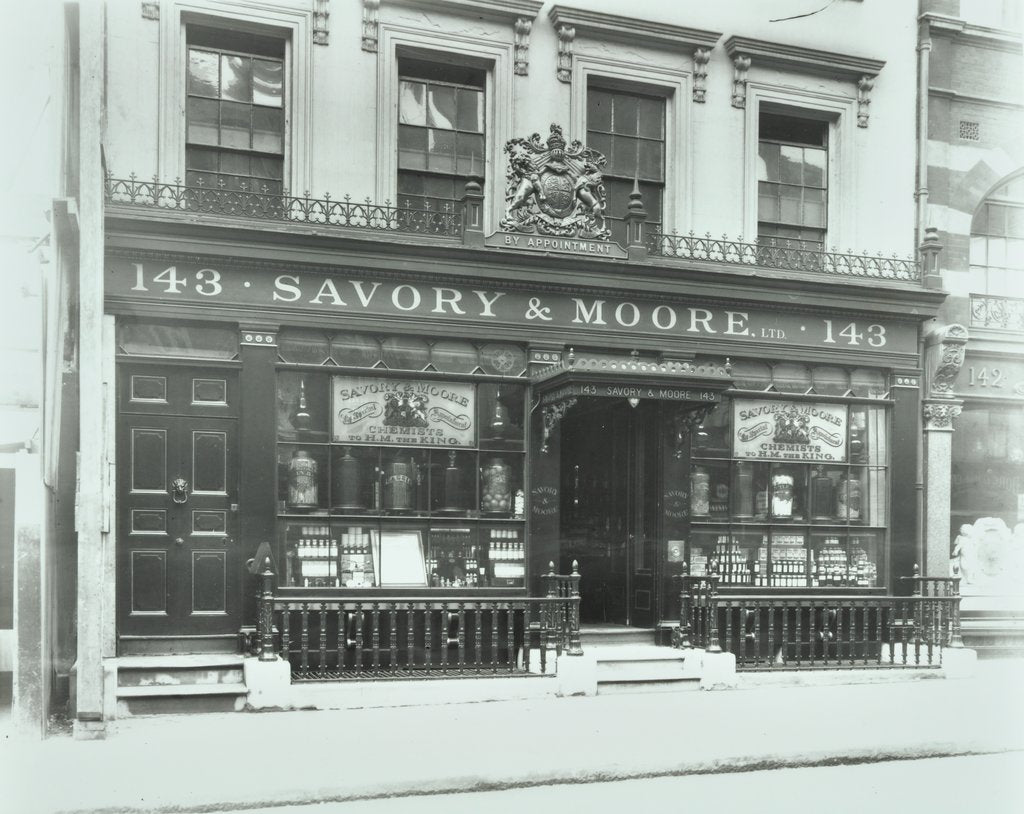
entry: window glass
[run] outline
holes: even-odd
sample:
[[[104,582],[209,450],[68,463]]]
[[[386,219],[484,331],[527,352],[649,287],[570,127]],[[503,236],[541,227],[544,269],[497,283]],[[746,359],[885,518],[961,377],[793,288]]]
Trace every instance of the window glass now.
[[[118,344],[121,352],[136,355],[172,356],[193,358],[234,359],[238,354],[238,338],[236,329],[216,326],[172,324],[156,322],[142,322],[125,318],[118,321]]]
[[[635,178],[641,179],[640,189],[648,216],[648,228],[656,232],[661,230],[665,172],[665,98],[592,87],[588,89],[588,121],[587,146],[604,155],[607,160],[604,173],[607,200],[606,212],[614,241],[626,242],[625,217]]]
[[[990,194],[986,202],[980,205],[973,218],[970,251],[972,293],[1020,297],[1020,276],[1024,270],[1024,174],[1005,182]],[[973,322],[981,327],[993,327],[984,320]]]
[[[485,166],[484,71],[461,66],[428,63],[410,59],[399,61],[398,140],[398,180],[399,205],[404,208],[452,211],[462,196],[469,176],[482,177]]]
[[[266,184],[266,179],[283,179],[284,128],[283,41],[234,31],[189,26],[186,92],[186,185],[280,192],[280,184]],[[216,161],[205,147],[217,147]]]
[[[327,336],[323,332],[290,330],[280,332],[278,339],[278,352],[281,359],[287,362],[318,365],[326,363],[329,359],[329,344]]]
[[[777,245],[779,240],[808,241],[802,248],[819,249],[824,247],[827,219],[827,122],[763,112],[759,116],[758,174],[758,240],[767,247]]]

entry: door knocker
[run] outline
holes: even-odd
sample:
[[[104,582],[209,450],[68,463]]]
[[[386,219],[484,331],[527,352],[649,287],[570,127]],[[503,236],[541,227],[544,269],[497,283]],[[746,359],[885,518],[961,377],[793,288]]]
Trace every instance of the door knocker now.
[[[175,504],[183,504],[187,502],[189,495],[189,486],[188,481],[183,478],[179,477],[172,480],[172,499]]]

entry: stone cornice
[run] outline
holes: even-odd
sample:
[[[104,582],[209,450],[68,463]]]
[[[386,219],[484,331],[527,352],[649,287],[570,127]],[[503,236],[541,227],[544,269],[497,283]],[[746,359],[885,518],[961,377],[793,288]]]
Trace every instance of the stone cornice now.
[[[929,31],[934,35],[963,40],[968,44],[1018,54],[1022,54],[1022,37],[1020,33],[1012,31],[971,24],[959,18],[933,13],[927,13],[918,18],[929,26]]]
[[[556,30],[562,27],[575,29],[576,35],[602,40],[614,40],[631,44],[651,46],[674,50],[694,51],[699,48],[710,49],[718,42],[723,33],[671,25],[655,21],[643,20],[570,7],[555,5],[550,10],[548,15]]]
[[[789,44],[777,43],[737,36],[732,36],[723,44],[731,59],[741,56],[751,58],[753,65],[765,65],[803,73],[813,72],[855,82],[865,76],[876,77],[885,64],[885,61],[827,51],[822,51]]]
[[[468,17],[480,17],[512,21],[521,17],[532,19],[536,17],[543,5],[543,0],[383,0],[384,7],[396,5],[411,6],[424,11],[443,12]]]
[[[951,101],[967,104],[973,104],[997,107],[1006,109],[1017,110],[1024,109],[1024,102],[967,94],[952,89],[930,86],[928,92],[931,97],[947,99]]]

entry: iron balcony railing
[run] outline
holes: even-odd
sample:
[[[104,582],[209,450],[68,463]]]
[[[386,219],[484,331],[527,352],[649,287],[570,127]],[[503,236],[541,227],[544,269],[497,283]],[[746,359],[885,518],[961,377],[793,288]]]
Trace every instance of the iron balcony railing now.
[[[767,239],[752,243],[741,239],[733,240],[725,236],[717,238],[708,233],[702,236],[691,233],[683,235],[679,234],[652,233],[648,236],[647,249],[649,255],[698,261],[721,262],[777,269],[812,272],[834,275],[914,282],[921,281],[920,265],[913,257],[900,258],[895,255],[887,257],[881,254],[826,251],[816,244],[798,240]]]
[[[118,179],[108,174],[105,183],[105,200],[109,204],[151,208],[157,210],[197,213],[293,223],[452,237],[460,237],[462,232],[462,213],[455,205],[433,211],[427,201],[419,208],[372,203],[368,198],[362,202],[353,201],[347,196],[340,199],[310,197],[308,192],[301,196],[272,192],[266,187],[259,189],[230,189],[225,186],[210,188],[200,184],[187,186],[180,183],[163,183],[156,179],[145,181],[133,175],[126,179]]]
[[[971,327],[982,328],[991,328],[1024,332],[1024,299],[1020,298],[1004,297],[972,294],[970,298]]]
[[[480,208],[483,198],[478,182],[467,183],[466,199],[433,210],[427,201],[421,206],[353,201],[348,195],[338,200],[326,195],[322,198],[273,192],[265,186],[259,189],[216,187],[161,182],[156,178],[146,181],[133,174],[123,180],[108,173],[105,183],[105,199],[109,205],[147,208],[151,210],[207,214],[297,224],[460,238],[467,244],[482,245]],[[628,246],[630,259],[642,260],[653,256],[705,263],[726,263],[855,278],[915,282],[922,281],[920,262],[911,258],[823,250],[819,245],[802,241],[769,239],[753,243],[692,233],[686,234],[649,233]],[[643,219],[635,212],[628,217]],[[475,208],[467,216],[467,206]]]

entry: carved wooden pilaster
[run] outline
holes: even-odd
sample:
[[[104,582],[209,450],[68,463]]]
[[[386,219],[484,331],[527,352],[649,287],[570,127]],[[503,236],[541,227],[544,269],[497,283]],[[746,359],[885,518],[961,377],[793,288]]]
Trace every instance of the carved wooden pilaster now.
[[[574,27],[566,26],[561,26],[557,29],[558,45],[557,74],[558,80],[565,83],[571,82],[573,47],[576,32]]]
[[[514,26],[515,35],[514,74],[521,76],[528,76],[528,63],[529,41],[532,28],[532,20],[524,17],[518,17]]]
[[[697,48],[694,52],[693,57],[694,72],[692,97],[694,102],[701,103],[705,102],[706,96],[708,69],[708,64],[710,60],[710,49]]]
[[[577,398],[570,397],[547,405],[543,409],[543,437],[540,452],[545,454],[548,450],[548,442],[551,435],[564,417],[567,411],[573,407],[577,402]]]
[[[378,48],[379,8],[380,4],[380,0],[363,0],[362,38],[361,43],[362,50],[373,53],[377,52]]]
[[[747,91],[747,77],[751,62],[751,58],[742,54],[738,54],[733,58],[734,68],[734,74],[732,100],[732,106],[741,109],[745,108]]]
[[[329,0],[314,0],[313,25],[313,43],[319,45],[329,45]]]

